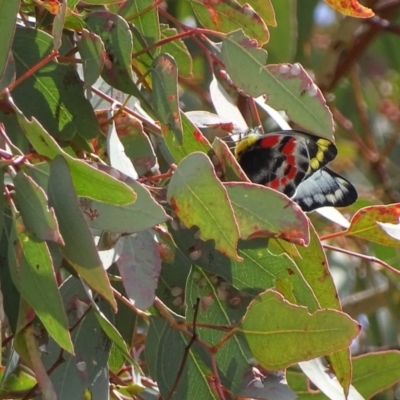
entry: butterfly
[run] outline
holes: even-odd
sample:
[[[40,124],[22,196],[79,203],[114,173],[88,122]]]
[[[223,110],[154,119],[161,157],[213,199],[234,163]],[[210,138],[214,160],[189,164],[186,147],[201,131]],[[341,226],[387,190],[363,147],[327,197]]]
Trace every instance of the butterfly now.
[[[318,137],[301,131],[293,130],[282,131],[266,134],[261,134],[256,130],[251,130],[240,140],[235,145],[235,156],[242,169],[251,181],[278,190],[294,200],[306,213],[325,206],[344,207],[350,205],[356,201],[358,196],[355,188],[349,181],[329,169],[325,165],[337,156],[337,147],[327,139]]]

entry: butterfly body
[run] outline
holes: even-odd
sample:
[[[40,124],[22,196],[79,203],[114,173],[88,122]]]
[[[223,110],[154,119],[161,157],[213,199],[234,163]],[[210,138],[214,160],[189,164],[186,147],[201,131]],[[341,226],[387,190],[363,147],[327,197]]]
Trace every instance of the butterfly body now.
[[[248,134],[236,144],[235,155],[241,167],[251,181],[277,190],[292,198],[307,212],[323,206],[333,206],[342,207],[352,204],[357,198],[357,193],[354,187],[347,180],[325,167],[327,163],[335,158],[337,154],[337,150],[334,144],[325,138],[321,138],[299,131],[291,130],[268,134],[260,134],[253,131]]]

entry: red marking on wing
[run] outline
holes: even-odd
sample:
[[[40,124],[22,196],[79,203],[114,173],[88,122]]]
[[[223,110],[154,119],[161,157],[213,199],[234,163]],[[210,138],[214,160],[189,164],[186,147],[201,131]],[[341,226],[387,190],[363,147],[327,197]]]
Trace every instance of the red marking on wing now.
[[[280,186],[281,182],[280,184],[280,178],[276,178],[274,179],[270,182],[269,182],[267,186],[278,190]]]
[[[273,147],[277,145],[278,145],[281,140],[281,136],[277,135],[271,135],[273,136],[268,136],[261,140],[260,145],[265,148]]]
[[[288,142],[284,145],[282,149],[282,153],[288,156],[293,156],[294,152],[296,148],[296,139],[294,138],[290,138]]]
[[[294,179],[297,174],[298,171],[297,170],[294,166],[289,164],[285,170],[285,176],[289,179],[291,180]]]

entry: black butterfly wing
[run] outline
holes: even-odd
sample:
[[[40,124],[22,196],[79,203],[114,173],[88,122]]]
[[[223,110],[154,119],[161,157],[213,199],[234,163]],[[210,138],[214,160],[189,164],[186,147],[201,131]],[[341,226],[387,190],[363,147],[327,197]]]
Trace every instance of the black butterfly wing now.
[[[321,207],[329,206],[338,207],[344,207],[350,205],[356,201],[358,196],[356,191],[351,183],[336,173],[325,167],[318,170],[302,182],[298,187],[293,200],[298,203],[304,212],[309,212]]]
[[[249,136],[241,141],[236,152],[236,156],[241,167],[252,182],[271,187],[286,194],[287,196],[292,197],[295,193],[297,187],[305,178],[310,166],[310,159],[308,151],[308,145],[304,137],[296,135],[272,134],[267,135]]]

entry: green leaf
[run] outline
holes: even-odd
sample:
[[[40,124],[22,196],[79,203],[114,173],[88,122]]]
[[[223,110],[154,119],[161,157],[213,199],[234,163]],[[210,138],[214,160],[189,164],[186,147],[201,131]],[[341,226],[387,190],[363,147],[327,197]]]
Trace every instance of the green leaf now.
[[[396,384],[400,379],[400,353],[397,351],[384,351],[379,353],[372,353],[353,358],[353,384],[364,398],[370,399],[376,394]]]
[[[238,252],[243,261],[235,261],[215,250],[214,243],[199,241],[194,234],[195,228],[189,231],[172,227],[170,231],[173,236],[174,241],[182,252],[193,263],[191,255],[192,248],[196,250],[199,257],[195,260],[195,264],[216,275],[220,276],[236,288],[253,296],[269,288],[278,286],[286,288],[285,295],[296,303],[307,306],[312,310],[317,310],[319,306],[315,295],[296,264],[285,254],[277,256],[271,253],[270,248],[271,244],[264,239],[256,239],[244,241],[239,241]]]
[[[17,106],[27,118],[35,117],[42,124],[45,129],[56,137],[63,140],[70,140],[77,134],[85,138],[93,138],[101,133],[92,107],[89,101],[85,98],[82,83],[74,67],[69,64],[61,64],[52,60],[20,83],[12,90],[12,96]],[[27,28],[17,27],[13,44],[13,52],[16,64],[17,78],[22,75],[46,57],[50,55],[53,47],[52,37],[43,31]]]
[[[319,304],[318,308],[314,308],[312,305],[306,304],[311,312],[326,308],[336,309],[340,311],[341,307],[337,291],[330,272],[326,255],[314,227],[310,224],[310,242],[307,247],[290,245],[290,244],[280,241],[277,247],[277,251],[285,250],[289,254],[300,270],[302,275],[309,286],[312,290]],[[350,352],[347,348],[329,356],[330,364],[340,383],[347,392],[351,381],[351,376],[352,370],[350,356]]]
[[[1,92],[14,82],[15,80],[16,71],[14,58],[12,52],[10,52],[9,51],[4,70],[3,75],[0,79],[0,92]]]
[[[103,332],[93,309],[88,309],[89,300],[80,280],[70,276],[60,288],[65,308],[68,314],[71,327],[74,327],[71,334],[74,345],[75,355],[63,354],[63,362],[59,363],[50,376],[59,400],[76,399],[107,399],[109,395],[109,374],[107,363],[111,346],[110,340]],[[49,340],[42,358],[47,370],[60,360],[60,348],[53,340]]]
[[[87,30],[83,29],[81,33],[81,37],[77,44],[78,50],[81,56],[83,64],[83,72],[85,84],[84,83],[85,88],[89,88],[96,82],[100,75],[103,68],[106,56],[104,45],[100,37],[94,33]]]
[[[6,368],[1,366],[0,371],[0,379],[1,383],[0,392],[0,396],[7,397],[11,392],[16,396],[21,397],[35,386],[37,382],[32,375],[25,370],[24,366],[20,365],[15,368],[11,373],[6,374]]]
[[[275,28],[270,31],[270,39],[266,48],[268,52],[268,59],[270,64],[293,62],[296,52],[297,30],[297,15],[296,13],[297,3],[290,0],[274,0],[273,3],[276,19],[279,22]]]
[[[276,6],[275,2],[273,7],[270,0],[238,0],[238,4],[249,4],[258,14],[265,22],[268,25],[276,27],[277,26],[275,14],[274,9]]]
[[[151,360],[153,376],[157,381],[162,398],[166,398],[171,390],[176,379],[188,341],[187,337],[176,330],[171,328],[167,322],[158,318],[151,318],[150,326],[146,341],[146,358]],[[211,372],[193,349],[197,345],[194,345],[189,351],[178,385],[171,398],[174,400],[189,399],[216,400],[218,398],[208,378]],[[164,367],[168,364],[168,368]]]
[[[132,204],[119,206],[95,201],[85,198],[80,199],[80,206],[90,227],[96,229],[105,230],[117,233],[135,233],[144,231],[169,220],[168,216],[165,212],[163,207],[156,202],[146,187],[130,178],[125,178],[126,185],[132,188],[137,195],[137,200]],[[116,171],[109,167],[104,169],[111,172]]]
[[[11,277],[14,284],[22,296],[33,309],[49,333],[58,344],[64,349],[71,353],[74,352],[69,332],[67,318],[61,300],[49,251],[46,243],[35,240],[32,236],[26,229],[20,217],[15,213],[12,218],[14,219],[13,228],[9,242],[9,248],[8,252]]]
[[[178,89],[178,73],[177,66],[173,57],[167,54],[160,54],[154,61],[152,70],[153,88],[153,106],[162,124],[166,125],[171,130],[172,130],[178,143],[181,145],[183,138],[183,133],[182,122],[180,116]]]
[[[258,237],[270,237],[281,238],[307,247],[310,239],[309,235],[309,221],[307,217],[295,203],[284,195],[268,188],[248,183],[226,183],[224,185],[227,191],[239,226],[242,239]]]
[[[239,30],[227,36],[224,40],[222,46],[222,55],[228,73],[236,85],[247,93],[254,97],[266,95],[268,99],[268,105],[277,110],[284,110],[292,121],[298,123],[302,128],[333,141],[333,124],[332,115],[321,92],[300,64],[288,64],[266,65],[267,55],[265,50],[257,48],[254,43]]]
[[[159,141],[160,150],[165,158],[172,156],[175,163],[179,163],[182,159],[193,152],[198,151],[205,153],[208,153],[211,148],[211,146],[206,138],[202,134],[198,128],[189,120],[184,113],[181,113],[181,117],[184,135],[183,143],[180,144],[171,130],[164,126],[163,136],[165,141]],[[163,153],[168,151],[168,156]],[[165,150],[165,145],[169,149]]]
[[[62,155],[68,164],[75,189],[78,195],[113,204],[122,205],[131,204],[136,198],[135,193],[123,183],[108,175],[94,168],[83,161],[75,159],[62,150],[57,143],[34,118],[29,122],[18,109],[15,109],[19,122],[29,141],[38,153],[50,159],[54,159],[57,155]]]
[[[42,241],[50,240],[58,243],[63,244],[63,240],[59,231],[57,222],[53,209],[49,209],[47,201],[47,197],[43,189],[31,178],[21,171],[19,171],[15,177],[14,182],[16,194],[15,198],[16,204],[20,212],[25,225],[29,231],[36,235],[37,238]]]
[[[190,0],[194,12],[202,25],[206,28],[214,30],[219,32],[228,33],[236,30],[241,29],[249,36],[257,40],[262,45],[268,42],[269,38],[269,34],[268,29],[265,23],[253,9],[247,5],[241,6],[234,0],[226,0],[223,2],[206,3],[200,0]]]
[[[114,326],[101,311],[99,308],[95,314],[95,315],[100,325],[105,333],[108,337],[115,345],[123,355],[124,357],[130,364],[139,368],[137,364],[130,355],[127,345],[122,337],[118,331]]]
[[[16,0],[14,1],[4,0],[0,0],[0,37],[2,38],[0,46],[0,80],[2,79],[5,71],[14,34],[16,25],[17,17],[20,5],[20,1]]]
[[[132,23],[137,29],[145,40],[146,45],[149,47],[160,40],[160,35],[159,14],[154,6],[153,0],[133,0],[121,6],[120,15],[124,16],[126,19],[131,20]],[[158,54],[160,50],[157,47],[150,52],[153,54]]]
[[[182,39],[173,39],[178,33],[177,29],[171,28],[165,24],[160,24],[161,28],[161,35],[162,39],[171,38],[171,41],[162,45],[161,48],[161,53],[167,53],[171,55],[174,59],[178,67],[179,76],[180,75],[188,78],[192,77],[192,59],[187,47]]]
[[[357,323],[345,314],[334,310],[321,310],[309,315],[307,308],[291,304],[275,291],[269,290],[254,299],[242,321],[239,331],[245,335],[251,350],[258,363],[263,367],[269,370],[279,370],[298,362],[308,360],[329,354],[349,347],[350,343],[359,333],[359,327]]]
[[[67,163],[61,156],[57,156],[52,162],[50,167],[49,190],[48,188],[50,204],[54,207],[59,224],[60,230],[65,243],[61,250],[64,256],[79,275],[91,288],[95,290],[111,303],[114,309],[116,309],[116,302],[113,295],[108,277],[100,260],[93,238],[89,229],[80,210]]]
[[[399,247],[400,240],[395,238],[394,236],[387,233],[387,230],[382,229],[382,223],[399,224],[400,208],[400,203],[388,205],[380,205],[365,207],[358,211],[351,220],[349,228],[345,232],[346,235],[356,236],[372,242],[388,246]]]
[[[132,57],[132,35],[128,24],[124,19],[117,15],[106,11],[96,11],[88,14],[85,20],[87,29],[100,37],[104,44],[107,56],[105,69],[104,67],[101,75],[105,82],[106,82],[114,88],[123,92],[136,96],[141,96],[135,82],[134,83],[131,65]]]
[[[209,275],[199,268],[193,268],[188,278],[185,292],[186,314],[186,318],[187,322],[192,322],[194,317],[194,311],[197,307],[197,314],[196,323],[214,326],[230,326],[236,324],[243,316],[246,310],[249,300],[248,296],[244,296],[227,283],[216,279],[214,275]],[[252,356],[245,340],[239,336],[232,336],[218,351],[215,356],[222,382],[231,391],[238,393],[241,388],[243,377],[249,369],[249,360]],[[203,341],[212,346],[218,343],[224,337],[225,332],[212,329],[199,327],[196,332],[199,338]]]
[[[239,237],[239,232],[226,191],[220,181],[216,177],[213,167],[207,156],[202,153],[193,153],[181,161],[174,173],[169,184],[167,194],[167,198],[173,210],[182,222],[188,227],[195,225],[200,228],[200,238],[204,240],[214,239],[217,250],[236,260],[241,260],[237,254],[236,248]]]

